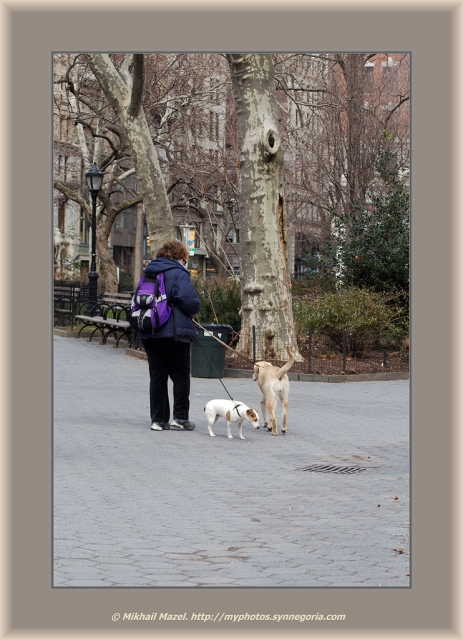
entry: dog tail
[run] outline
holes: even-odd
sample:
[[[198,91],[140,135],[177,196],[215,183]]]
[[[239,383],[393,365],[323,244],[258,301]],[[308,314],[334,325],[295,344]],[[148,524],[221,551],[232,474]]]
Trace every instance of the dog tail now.
[[[276,377],[280,378],[284,375],[290,370],[293,365],[295,361],[295,359],[294,355],[289,346],[287,346],[286,349],[288,353],[289,357],[289,358],[288,362],[284,365],[276,372]]]

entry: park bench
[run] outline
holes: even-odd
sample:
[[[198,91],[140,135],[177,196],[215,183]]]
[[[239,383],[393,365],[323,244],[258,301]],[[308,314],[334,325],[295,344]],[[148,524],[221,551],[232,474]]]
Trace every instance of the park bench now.
[[[130,309],[132,294],[128,293],[116,293],[106,292],[96,303],[88,300],[83,301],[79,304],[75,318],[76,322],[82,323],[77,336],[79,338],[83,330],[87,328],[93,329],[88,341],[91,341],[96,332],[101,333],[101,340],[100,344],[106,344],[108,337],[113,335],[116,341],[116,348],[121,338],[126,337],[131,345],[132,331],[130,324]]]
[[[80,287],[75,285],[74,283],[62,283],[54,285],[54,301],[53,314],[54,326],[70,326],[72,330],[75,321],[74,318],[76,309],[76,305],[80,294]]]

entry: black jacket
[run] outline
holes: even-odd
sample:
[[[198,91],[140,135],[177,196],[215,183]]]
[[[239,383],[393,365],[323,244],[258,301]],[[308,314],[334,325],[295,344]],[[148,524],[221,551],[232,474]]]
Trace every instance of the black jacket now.
[[[178,340],[185,342],[191,342],[197,338],[197,332],[195,326],[190,318],[200,310],[200,301],[192,284],[188,270],[178,261],[165,258],[157,258],[148,264],[145,270],[145,274],[151,276],[163,272],[168,303],[173,303],[171,317],[155,334],[139,332],[139,338],[144,339],[170,338],[174,337],[172,322],[172,313],[174,318],[176,332]]]

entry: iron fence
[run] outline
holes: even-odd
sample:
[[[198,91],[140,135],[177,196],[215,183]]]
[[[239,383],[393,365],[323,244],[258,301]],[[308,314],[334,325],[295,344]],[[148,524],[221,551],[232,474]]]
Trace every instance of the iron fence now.
[[[409,340],[392,340],[384,334],[376,332],[351,332],[334,330],[325,332],[310,332],[306,335],[299,335],[297,340],[298,350],[303,361],[295,362],[291,370],[292,373],[305,373],[321,375],[337,375],[394,372],[409,372]],[[251,336],[252,345],[246,345],[242,342],[240,333],[232,333],[229,338],[229,343],[234,349],[234,353],[227,349],[225,366],[229,368],[248,369],[252,368],[252,362],[265,359],[280,367],[287,360],[279,360],[271,355],[284,352],[286,345],[290,344],[286,335],[272,334],[272,345],[269,351],[268,333],[256,327],[252,327]]]
[[[89,300],[89,287],[88,283],[82,284],[78,281],[58,280],[54,280],[54,284],[53,291],[54,295],[53,318],[53,322],[54,326],[70,327],[72,331],[74,325],[74,319],[78,305],[83,302]],[[104,288],[99,288],[98,293],[98,297],[102,296],[104,292]]]

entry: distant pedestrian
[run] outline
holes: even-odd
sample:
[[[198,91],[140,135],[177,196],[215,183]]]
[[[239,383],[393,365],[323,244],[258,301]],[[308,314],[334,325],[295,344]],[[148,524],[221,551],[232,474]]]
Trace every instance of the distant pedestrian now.
[[[156,258],[147,265],[145,273],[148,277],[163,273],[168,303],[172,306],[171,318],[153,334],[138,332],[148,357],[150,380],[150,399],[151,429],[156,431],[169,430],[171,426],[186,430],[193,430],[196,425],[189,420],[190,370],[190,345],[197,337],[197,332],[191,318],[200,308],[200,302],[192,283],[187,269],[188,255],[186,248],[181,242],[174,240],[163,245],[156,254]],[[170,422],[170,408],[168,392],[168,382],[169,376],[173,383],[173,420]]]

